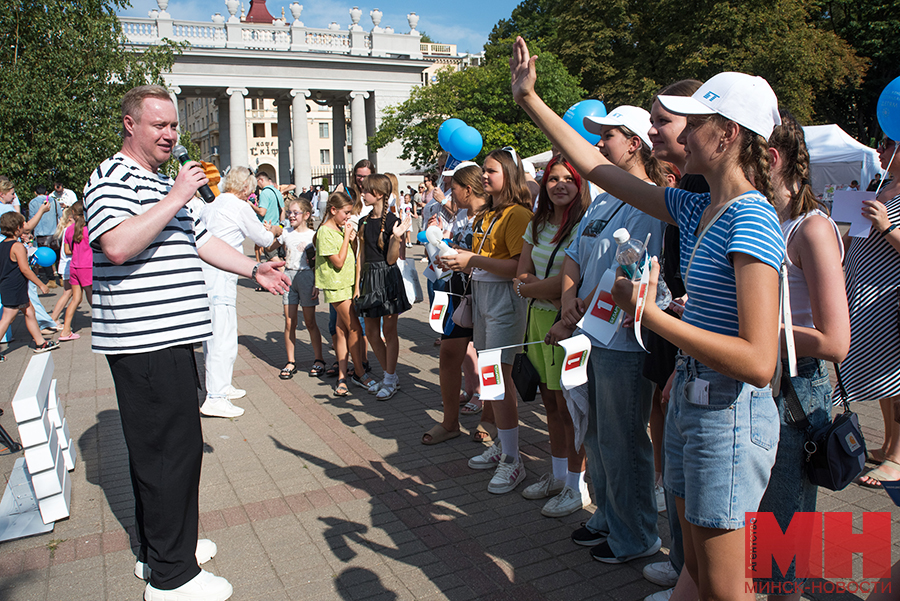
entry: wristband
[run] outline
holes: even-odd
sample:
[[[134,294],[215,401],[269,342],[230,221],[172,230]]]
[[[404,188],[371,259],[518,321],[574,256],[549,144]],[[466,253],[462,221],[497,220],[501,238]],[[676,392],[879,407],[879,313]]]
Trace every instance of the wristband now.
[[[257,273],[261,264],[262,263],[256,263],[253,268],[250,275],[250,278],[255,282],[257,281],[256,278]]]
[[[896,224],[891,224],[890,226],[883,231],[882,230],[882,235],[885,236],[889,234],[897,228],[899,226]]]
[[[524,282],[520,281],[519,281],[516,286],[516,293],[518,297],[523,299],[525,298],[521,293],[520,289]]]

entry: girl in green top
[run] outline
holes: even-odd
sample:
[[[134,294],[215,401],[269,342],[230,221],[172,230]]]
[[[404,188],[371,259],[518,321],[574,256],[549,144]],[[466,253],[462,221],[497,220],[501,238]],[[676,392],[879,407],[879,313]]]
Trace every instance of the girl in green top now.
[[[339,366],[338,380],[334,390],[335,396],[347,396],[349,392],[347,382],[348,344],[355,366],[363,367],[363,359],[359,354],[359,342],[362,331],[351,300],[355,281],[355,252],[349,247],[356,237],[356,230],[349,221],[353,204],[349,196],[342,192],[331,193],[326,206],[326,215],[316,234],[316,264],[315,273],[316,285],[324,294],[325,302],[330,303],[337,313],[337,329],[334,338],[334,347]],[[374,378],[364,373],[359,377],[361,386],[368,387],[375,383]]]

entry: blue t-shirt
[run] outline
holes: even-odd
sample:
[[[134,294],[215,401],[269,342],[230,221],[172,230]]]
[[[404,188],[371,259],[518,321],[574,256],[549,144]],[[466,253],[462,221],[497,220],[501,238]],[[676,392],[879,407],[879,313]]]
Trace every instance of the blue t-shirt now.
[[[648,245],[651,256],[660,256],[664,223],[626,204],[606,192],[597,196],[580,222],[574,239],[566,250],[566,254],[578,264],[582,282],[577,295],[590,303],[591,299],[586,297],[592,291],[609,268],[617,265],[615,255],[617,246],[612,236],[616,230],[623,227],[627,229],[633,238],[644,241],[648,233],[652,234]],[[584,331],[591,340],[593,346],[619,351],[644,352],[634,337],[633,329],[620,327],[607,344],[603,345]]]
[[[34,236],[51,236],[55,234],[59,219],[61,218],[63,212],[57,199],[51,195],[40,195],[33,198],[29,203],[29,214],[31,217],[35,216],[45,200],[49,200],[50,206],[50,210],[43,215],[35,227],[33,232]]]
[[[736,337],[739,333],[735,273],[730,254],[744,253],[778,270],[784,257],[785,247],[776,210],[761,193],[751,192],[732,204],[710,229],[697,250],[688,276],[685,280],[688,298],[683,317],[685,322],[708,331]],[[665,188],[665,200],[668,211],[675,218],[680,229],[680,265],[683,278],[698,238],[698,226],[703,212],[710,203],[710,193],[698,194],[674,188]]]
[[[283,197],[279,191],[274,186],[270,185],[262,189],[259,194],[259,206],[266,209],[266,214],[258,219],[263,222],[268,222],[273,225],[280,223],[280,218],[281,208],[283,204]]]

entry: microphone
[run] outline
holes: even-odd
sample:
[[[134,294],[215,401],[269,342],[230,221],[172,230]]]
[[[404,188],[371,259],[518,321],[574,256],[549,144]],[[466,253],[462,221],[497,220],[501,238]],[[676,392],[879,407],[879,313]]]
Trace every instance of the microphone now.
[[[186,148],[181,145],[177,145],[173,148],[172,155],[183,165],[190,161]],[[203,185],[198,190],[202,198],[206,203],[210,203],[214,201],[216,197],[208,185]]]

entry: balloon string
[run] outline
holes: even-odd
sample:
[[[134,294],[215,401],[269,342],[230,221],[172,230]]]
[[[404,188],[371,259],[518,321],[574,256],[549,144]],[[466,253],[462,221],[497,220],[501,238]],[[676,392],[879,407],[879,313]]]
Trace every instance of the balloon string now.
[[[895,141],[894,146],[894,150],[888,165],[885,171],[890,175],[890,169],[897,152],[898,146],[900,146],[900,142]],[[884,184],[886,178],[882,177],[876,190],[876,198],[879,193],[881,188]]]

